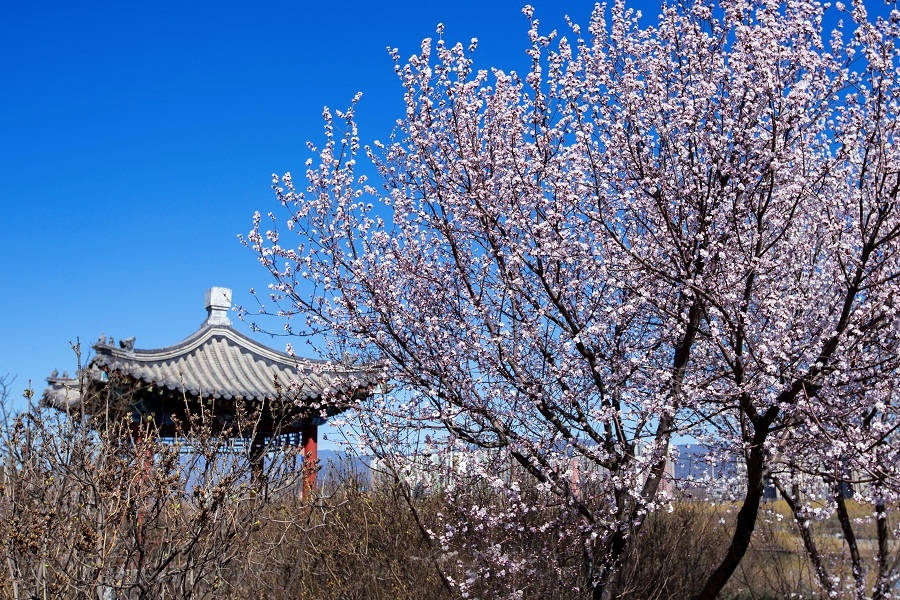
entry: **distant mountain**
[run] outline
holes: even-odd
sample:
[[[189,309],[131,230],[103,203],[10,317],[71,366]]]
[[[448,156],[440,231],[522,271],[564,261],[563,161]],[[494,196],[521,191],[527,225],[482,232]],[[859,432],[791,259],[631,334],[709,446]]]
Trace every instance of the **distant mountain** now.
[[[340,479],[351,474],[359,478],[366,483],[371,482],[371,472],[369,468],[371,461],[371,457],[360,457],[343,451],[325,450],[319,450],[318,455],[320,467],[319,477],[324,480],[333,479]]]

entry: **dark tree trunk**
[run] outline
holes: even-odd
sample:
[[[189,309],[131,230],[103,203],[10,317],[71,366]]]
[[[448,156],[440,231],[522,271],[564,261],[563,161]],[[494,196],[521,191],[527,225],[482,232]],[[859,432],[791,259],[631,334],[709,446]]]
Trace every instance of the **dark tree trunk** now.
[[[621,566],[621,562],[628,544],[628,540],[621,530],[617,530],[606,544],[602,552],[604,557],[604,561],[600,568],[599,576],[593,581],[592,600],[607,600],[612,597],[613,589],[613,579]]]
[[[605,600],[611,596],[612,579],[621,566],[621,562],[634,538],[633,533],[642,527],[646,514],[642,509],[656,498],[659,486],[665,475],[665,470],[668,457],[668,445],[676,422],[671,414],[662,414],[659,420],[654,437],[658,448],[665,447],[664,455],[653,464],[641,489],[639,499],[633,501],[627,494],[617,495],[618,517],[619,523],[627,523],[628,532],[618,527],[605,547],[605,557],[599,577],[595,581],[592,573],[588,572],[589,580],[593,580],[593,600]],[[683,382],[692,347],[699,329],[703,308],[702,301],[695,296],[691,301],[685,333],[675,348],[673,360],[671,386],[670,390],[673,405],[677,407],[683,394]],[[697,270],[703,270],[700,264]]]
[[[776,479],[775,484],[788,505],[793,515],[806,550],[808,556],[813,565],[817,577],[821,586],[829,596],[833,590],[833,585],[825,567],[809,527],[807,519],[801,513],[798,503],[799,498],[796,493],[788,492]]]
[[[833,493],[837,506],[837,515],[844,537],[849,549],[851,557],[851,566],[856,586],[856,596],[861,600],[865,597],[865,574],[862,567],[861,558],[851,520],[848,513],[842,487],[840,481],[834,481]]]
[[[886,512],[886,507],[883,503],[879,502],[875,504],[878,548],[878,574],[874,591],[873,592],[873,600],[882,600],[888,596],[889,591],[889,584],[888,577],[889,573],[888,540],[889,535]]]
[[[765,434],[757,434],[754,438],[754,442],[747,460],[747,489],[743,503],[737,517],[737,521],[733,537],[725,557],[718,566],[708,578],[699,594],[695,596],[695,600],[714,600],[718,595],[734,572],[745,554],[750,542],[757,518],[760,503],[763,493],[763,478],[764,458],[762,445],[765,439]]]

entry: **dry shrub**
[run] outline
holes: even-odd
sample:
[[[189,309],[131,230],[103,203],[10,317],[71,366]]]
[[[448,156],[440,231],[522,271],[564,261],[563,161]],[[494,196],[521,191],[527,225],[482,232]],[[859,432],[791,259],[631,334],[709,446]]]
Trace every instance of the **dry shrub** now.
[[[104,419],[34,407],[0,422],[0,598],[251,598],[279,593],[291,597],[326,598],[411,598],[448,596],[427,543],[406,500],[394,490],[373,491],[348,471],[311,499],[301,500],[302,468],[298,468],[298,448],[285,447],[269,453],[260,474],[249,445],[236,446],[201,420],[183,424],[182,434],[164,442],[157,438],[152,422],[134,422],[127,411],[103,410]],[[250,410],[242,428],[252,433],[254,416]],[[427,499],[417,501],[425,515],[434,513]]]
[[[246,598],[276,596],[333,599],[453,598],[459,595],[450,583],[476,573],[478,579],[469,586],[472,597],[571,598],[573,585],[585,589],[582,546],[565,536],[564,511],[547,508],[523,513],[501,531],[467,520],[476,504],[497,511],[509,508],[485,484],[449,494],[440,490],[419,494],[395,479],[374,484],[351,468],[333,469],[316,497],[303,501],[298,493],[302,472],[290,447],[269,455],[263,486],[245,449],[230,447],[202,423],[190,424],[192,444],[159,442],[148,423],[137,425],[127,418],[92,421],[34,407],[0,424],[0,598],[37,598]],[[691,598],[728,543],[728,525],[735,507],[687,500],[649,516],[617,576],[614,596],[623,600]],[[760,519],[750,551],[726,591],[728,598],[782,598],[797,593],[813,598],[809,566],[787,519]],[[501,573],[488,571],[476,558],[494,546],[513,557],[530,557],[528,570]],[[440,535],[448,525],[458,528],[457,536]],[[523,478],[523,499],[532,492]]]
[[[258,536],[264,526],[277,522],[268,516],[266,495],[253,484],[248,461],[239,454],[223,453],[220,440],[200,436],[192,454],[183,454],[184,446],[161,444],[147,435],[132,435],[140,426],[122,420],[95,427],[84,421],[35,408],[4,424],[0,489],[0,545],[3,549],[0,589],[6,597],[137,598],[218,597],[245,572],[275,547]],[[295,481],[285,478],[274,483],[293,490]]]
[[[623,600],[688,599],[698,592],[703,580],[727,547],[729,539],[727,532],[719,522],[719,515],[706,502],[681,502],[673,504],[671,512],[661,511],[650,515],[634,544],[619,576],[618,589]]]
[[[252,591],[281,590],[293,597],[331,599],[410,599],[451,597],[449,590],[443,584],[436,565],[437,555],[419,529],[414,515],[406,504],[400,489],[381,489],[377,492],[361,489],[351,479],[341,481],[316,501],[314,510],[308,512],[308,519],[282,540],[281,551],[270,556],[270,576],[261,578],[255,590],[245,590],[245,595]],[[436,499],[419,499],[415,508],[419,517],[433,519],[437,506]]]

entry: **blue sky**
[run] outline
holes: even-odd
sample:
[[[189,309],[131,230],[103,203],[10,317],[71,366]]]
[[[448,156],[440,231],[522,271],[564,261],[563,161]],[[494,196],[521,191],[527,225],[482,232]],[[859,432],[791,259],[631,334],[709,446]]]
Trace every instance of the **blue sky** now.
[[[448,42],[479,37],[478,65],[524,69],[527,23],[520,11],[522,2],[466,2],[448,3],[274,3],[9,3],[0,27],[0,137],[3,141],[0,180],[4,248],[0,254],[0,374],[15,376],[14,395],[17,399],[29,380],[39,394],[51,369],[74,370],[75,360],[67,342],[79,336],[86,347],[102,333],[120,338],[136,336],[138,348],[172,345],[194,331],[205,316],[202,299],[207,286],[222,285],[233,288],[236,302],[250,303],[249,288],[265,289],[267,273],[235,237],[250,228],[252,212],[274,206],[269,187],[271,172],[302,171],[307,139],[320,140],[322,105],[342,108],[358,89],[365,93],[357,112],[364,140],[386,139],[401,110],[401,90],[385,48],[396,45],[405,59],[443,22]],[[542,21],[560,26],[565,13],[586,23],[593,3],[535,3]],[[286,339],[260,339],[282,350]]]

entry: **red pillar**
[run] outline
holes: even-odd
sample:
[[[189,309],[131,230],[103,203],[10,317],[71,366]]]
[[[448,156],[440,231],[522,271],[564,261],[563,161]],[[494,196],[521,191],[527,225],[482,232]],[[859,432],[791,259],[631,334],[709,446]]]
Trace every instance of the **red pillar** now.
[[[308,421],[303,425],[301,433],[301,443],[303,458],[303,467],[302,498],[306,500],[315,489],[316,483],[316,476],[318,469],[317,444],[317,423]]]

